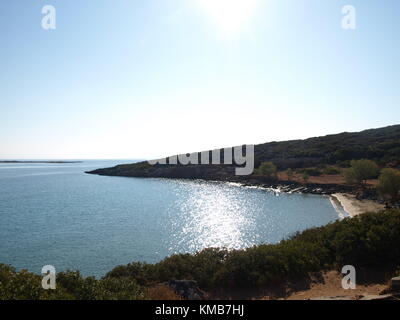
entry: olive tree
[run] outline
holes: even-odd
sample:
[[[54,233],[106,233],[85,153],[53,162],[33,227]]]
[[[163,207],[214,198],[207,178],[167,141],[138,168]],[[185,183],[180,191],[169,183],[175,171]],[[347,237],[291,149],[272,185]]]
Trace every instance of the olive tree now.
[[[277,169],[276,165],[271,162],[263,162],[255,172],[256,174],[260,175],[265,176],[269,179],[276,179],[277,177]]]
[[[395,169],[387,168],[382,170],[381,174],[379,177],[379,183],[377,187],[381,195],[388,198],[394,203],[399,199],[400,187],[400,171]]]
[[[379,167],[374,161],[366,159],[359,160],[351,160],[351,168],[348,169],[345,176],[347,182],[351,184],[356,183],[362,185],[360,186],[365,186],[368,179],[372,179],[377,177],[379,173]]]

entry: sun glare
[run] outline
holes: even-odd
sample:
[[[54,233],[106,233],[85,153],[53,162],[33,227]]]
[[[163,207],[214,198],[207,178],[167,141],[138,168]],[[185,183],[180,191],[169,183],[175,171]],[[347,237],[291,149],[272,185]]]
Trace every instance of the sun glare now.
[[[250,20],[256,8],[258,0],[197,0],[199,3],[203,11],[212,18],[224,34],[231,35],[239,31],[244,24]]]

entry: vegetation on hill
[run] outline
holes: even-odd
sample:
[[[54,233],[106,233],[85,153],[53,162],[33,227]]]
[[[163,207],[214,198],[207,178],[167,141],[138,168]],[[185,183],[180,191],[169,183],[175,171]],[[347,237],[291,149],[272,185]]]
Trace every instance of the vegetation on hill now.
[[[265,177],[266,179],[275,180],[277,179],[277,167],[271,162],[263,162],[255,171],[254,173],[257,175],[261,175]]]
[[[396,203],[399,199],[400,187],[400,171],[395,169],[390,168],[386,168],[382,170],[382,171],[379,177],[379,183],[377,187],[379,192],[384,198],[389,199],[392,203]]]
[[[400,124],[383,128],[372,129],[354,133],[343,133],[308,139],[266,143],[255,146],[255,169],[263,163],[272,163],[280,170],[315,167],[320,166],[334,166],[349,167],[352,160],[367,159],[372,160],[382,167],[400,167]],[[136,164],[120,165],[115,167],[95,170],[89,173],[115,176],[148,177],[189,178],[216,179],[224,179],[235,175],[231,165],[190,165],[186,166],[166,165],[157,165],[153,166],[146,162],[134,163]],[[306,173],[309,177],[311,173]]]
[[[341,173],[341,172],[342,171],[337,168],[330,166],[325,168],[324,167],[323,173],[327,175],[337,175]]]
[[[377,177],[379,173],[379,167],[374,161],[366,159],[362,159],[358,160],[353,160],[350,162],[351,166],[346,172],[346,179],[350,184],[355,183],[359,184],[364,187],[367,183],[367,179],[373,179]]]
[[[396,166],[400,165],[400,125],[395,125],[377,129],[373,129],[352,133],[343,133],[330,135],[302,140],[298,140],[268,143],[255,146],[255,154],[259,162],[270,161],[274,162],[280,168],[284,169],[288,167],[296,168],[305,167],[311,167],[320,164],[339,164],[347,167],[353,159],[369,159],[375,161],[381,166],[385,166],[389,164]]]

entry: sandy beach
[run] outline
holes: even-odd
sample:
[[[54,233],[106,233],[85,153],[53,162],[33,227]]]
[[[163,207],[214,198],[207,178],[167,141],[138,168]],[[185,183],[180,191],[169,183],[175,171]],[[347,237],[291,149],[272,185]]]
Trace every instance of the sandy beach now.
[[[380,211],[380,210],[384,209],[384,205],[371,200],[360,200],[356,199],[355,195],[341,193],[332,194],[332,197],[335,197],[340,203],[345,211],[352,217],[368,212]]]

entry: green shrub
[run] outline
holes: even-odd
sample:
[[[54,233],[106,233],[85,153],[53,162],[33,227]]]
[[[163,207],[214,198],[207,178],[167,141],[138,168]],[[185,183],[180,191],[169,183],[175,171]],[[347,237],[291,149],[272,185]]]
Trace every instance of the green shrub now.
[[[100,280],[91,277],[85,278],[78,272],[67,271],[57,275],[57,290],[41,290],[41,277],[26,271],[17,272],[10,266],[0,264],[0,299],[148,299],[146,288],[173,279],[196,280],[202,289],[208,290],[258,288],[281,282],[282,280],[295,279],[305,276],[310,272],[320,271],[335,268],[340,269],[345,265],[352,265],[356,267],[391,267],[394,271],[400,260],[400,210],[389,210],[377,213],[367,213],[353,218],[335,222],[322,227],[309,229],[277,244],[265,244],[242,250],[206,249],[195,254],[180,254],[171,256],[156,264],[136,263],[116,267]]]
[[[363,159],[359,160],[351,160],[351,167],[346,172],[346,180],[349,184],[358,183],[365,187],[367,179],[372,179],[377,177],[379,173],[379,168],[375,162],[367,159]]]
[[[277,177],[277,167],[271,162],[264,162],[255,170],[255,174],[264,176],[268,179],[276,179]]]
[[[323,172],[324,174],[329,175],[337,175],[341,173],[341,170],[337,169],[339,168],[332,167],[328,167],[323,170]]]
[[[388,168],[384,169],[383,169],[381,174],[379,177],[379,183],[377,187],[380,193],[383,197],[388,197],[393,203],[397,202],[399,198],[400,188],[400,171],[395,169]]]
[[[242,250],[207,249],[193,255],[185,254],[171,256],[154,265],[137,265],[133,270],[131,264],[125,267],[120,266],[109,273],[106,277],[125,276],[136,278],[139,274],[140,281],[143,285],[163,282],[172,279],[185,279],[196,280],[203,289],[214,290],[225,288],[255,288],[276,283],[284,279],[300,277],[305,275],[309,272],[338,267],[339,268],[346,264],[351,264],[355,266],[368,266],[397,265],[400,260],[400,210],[392,210],[378,213],[367,213],[354,218],[335,222],[325,226],[307,230],[277,244],[261,245]],[[144,270],[136,270],[140,266]]]
[[[308,169],[304,169],[299,172],[303,174],[304,176],[305,174],[309,176],[320,176],[322,174],[321,170],[320,170],[317,168],[306,168]]]
[[[93,277],[83,278],[79,272],[68,271],[57,274],[56,281],[56,290],[44,290],[41,285],[42,283],[42,277],[25,270],[18,272],[13,268],[7,265],[0,264],[0,300],[50,300],[54,299],[61,300],[128,300],[146,299],[142,289],[133,278],[128,278],[121,279],[115,278],[106,278],[98,280]]]

